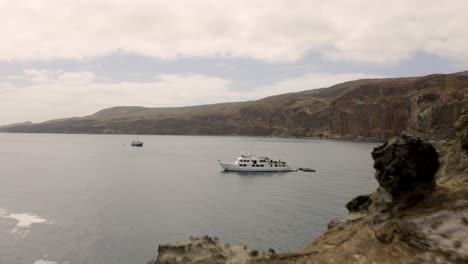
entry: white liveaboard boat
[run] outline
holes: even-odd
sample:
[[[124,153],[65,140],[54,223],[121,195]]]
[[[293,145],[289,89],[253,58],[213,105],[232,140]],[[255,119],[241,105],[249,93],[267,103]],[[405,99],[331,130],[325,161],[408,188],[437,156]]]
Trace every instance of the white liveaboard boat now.
[[[257,157],[251,154],[245,154],[241,153],[241,154],[234,163],[227,163],[219,161],[220,166],[226,171],[254,172],[285,172],[294,171],[298,170],[289,166],[285,161],[281,160],[273,160],[267,157]]]

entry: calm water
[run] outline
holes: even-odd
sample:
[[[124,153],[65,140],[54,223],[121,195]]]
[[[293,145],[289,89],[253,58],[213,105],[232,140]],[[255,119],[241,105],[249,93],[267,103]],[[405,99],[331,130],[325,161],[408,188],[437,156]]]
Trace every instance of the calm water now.
[[[35,263],[144,264],[154,256],[160,243],[187,239],[191,235],[214,235],[232,243],[243,242],[253,247],[267,249],[271,247],[278,251],[299,250],[325,229],[329,220],[346,215],[345,203],[358,194],[368,193],[376,189],[370,152],[377,144],[303,139],[287,139],[248,137],[168,136],[140,136],[145,148],[132,148],[127,145],[135,137],[123,135],[0,134],[0,263],[16,264]],[[315,168],[317,173],[238,174],[221,172],[217,160],[234,161],[242,150],[287,160],[291,165]]]

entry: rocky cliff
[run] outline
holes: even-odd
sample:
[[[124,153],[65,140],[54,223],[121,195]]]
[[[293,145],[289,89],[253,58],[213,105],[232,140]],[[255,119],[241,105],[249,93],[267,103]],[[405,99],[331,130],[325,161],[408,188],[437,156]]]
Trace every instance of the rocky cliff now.
[[[464,113],[456,125],[456,138],[452,141],[435,142],[436,147],[418,138],[406,136],[394,137],[372,151],[376,173],[375,177],[380,185],[373,194],[358,196],[346,205],[350,213],[347,218],[331,220],[325,233],[306,246],[303,252],[278,254],[273,251],[261,252],[242,246],[231,246],[209,238],[193,239],[186,242],[160,246],[158,257],[149,264],[208,263],[230,263],[234,264],[249,263],[305,264],[312,263],[354,263],[358,264],[385,263],[391,264],[448,263],[468,263],[468,112]]]
[[[462,109],[468,106],[468,71],[452,74],[438,74],[421,77],[361,80],[347,82],[327,88],[273,96],[256,101],[173,108],[117,107],[102,110],[90,116],[55,120],[34,124],[29,123],[0,127],[0,131],[12,132],[59,133],[150,134],[257,135],[274,135],[307,137],[312,136],[335,138],[375,138],[382,139],[403,133],[434,139],[452,138],[454,134],[454,123],[460,117]]]

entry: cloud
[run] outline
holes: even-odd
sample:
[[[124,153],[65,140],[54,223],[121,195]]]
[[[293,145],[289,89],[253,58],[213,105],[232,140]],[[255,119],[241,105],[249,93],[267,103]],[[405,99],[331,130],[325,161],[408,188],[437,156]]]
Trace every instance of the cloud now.
[[[285,79],[268,85],[247,90],[240,89],[230,80],[196,73],[164,74],[158,75],[153,82],[105,82],[91,72],[71,72],[36,70],[25,70],[21,81],[16,82],[0,83],[0,97],[3,101],[0,105],[0,123],[4,124],[29,120],[36,122],[59,118],[88,115],[104,108],[125,105],[133,105],[153,107],[181,106],[260,99],[270,95],[325,87],[337,83],[354,79],[365,78],[374,78],[382,76],[355,73],[342,74],[322,73],[310,73],[298,77]]]
[[[176,59],[180,57],[242,57],[271,62],[289,62],[301,59],[307,52],[312,51],[322,55],[325,59],[360,63],[384,65],[396,64],[411,57],[415,52],[423,52],[468,63],[468,33],[466,29],[468,2],[464,0],[453,0],[447,3],[435,0],[412,0],[379,1],[369,0],[345,1],[334,0],[324,1],[302,0],[289,1],[285,0],[227,0],[223,1],[209,0],[188,1],[164,0],[87,0],[75,1],[53,0],[30,1],[0,0],[0,31],[2,35],[0,45],[0,60],[21,60],[80,59],[107,55],[117,52],[136,54],[165,59]]]

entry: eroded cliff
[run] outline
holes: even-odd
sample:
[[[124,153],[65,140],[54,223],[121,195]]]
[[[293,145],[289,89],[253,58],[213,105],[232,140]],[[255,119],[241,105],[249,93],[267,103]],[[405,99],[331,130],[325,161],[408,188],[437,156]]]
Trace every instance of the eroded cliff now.
[[[453,123],[460,117],[462,109],[468,106],[468,71],[454,74],[438,74],[421,77],[365,80],[350,81],[327,88],[273,96],[256,101],[187,107],[169,108],[117,107],[106,109],[86,117],[55,120],[34,124],[29,123],[0,127],[0,131],[13,132],[136,134],[247,135],[278,135],[287,136],[343,138],[368,138],[385,139],[391,136],[406,133],[432,139],[441,139],[454,137]]]

